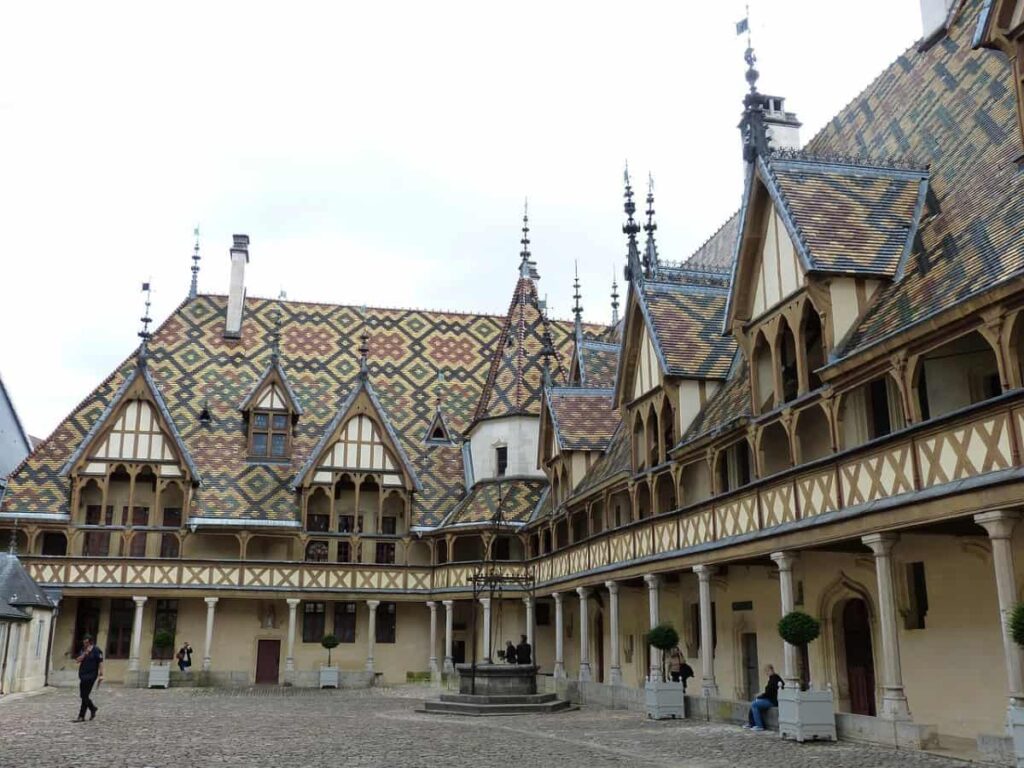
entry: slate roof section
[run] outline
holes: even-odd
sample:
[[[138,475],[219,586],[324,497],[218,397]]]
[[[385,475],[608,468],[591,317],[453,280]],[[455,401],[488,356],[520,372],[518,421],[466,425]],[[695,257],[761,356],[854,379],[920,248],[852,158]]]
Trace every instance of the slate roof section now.
[[[620,422],[619,411],[614,409],[614,390],[610,388],[599,389],[591,388],[563,387],[549,389],[546,393],[546,402],[559,448],[564,451],[603,451],[607,448],[614,433]]]
[[[727,298],[726,291],[715,288],[676,285],[662,282],[645,282],[639,295],[642,310],[654,335],[653,341],[668,375],[690,378],[720,379],[727,376],[736,348],[735,341],[730,337],[721,336],[720,330],[723,321]]]
[[[950,24],[948,35],[923,52],[912,46],[821,130],[804,149],[813,154],[846,153],[876,159],[902,157],[930,168],[930,186],[938,206],[922,224],[902,280],[883,288],[859,325],[837,353],[843,355],[872,344],[1022,273],[1024,266],[1024,240],[1019,236],[1024,222],[1024,178],[1014,162],[1021,153],[1012,70],[1001,53],[972,47],[972,37],[984,0],[967,0]]]
[[[524,524],[532,518],[548,485],[546,478],[540,477],[506,477],[498,479],[489,479],[478,482],[464,499],[444,522],[444,526],[450,526],[491,523],[495,515],[500,501],[503,518],[507,523]]]
[[[543,376],[544,333],[551,332],[550,324],[540,308],[535,281],[529,276],[521,276],[518,281],[498,339],[498,346],[473,418],[473,423],[486,419],[514,415],[539,415]],[[555,384],[567,382],[567,374],[562,362],[563,358],[556,345],[554,358],[550,362],[552,379]]]
[[[431,389],[440,370],[446,375],[445,415],[449,426],[458,433],[465,433],[481,395],[504,318],[487,315],[400,309],[366,309],[362,316],[356,307],[247,298],[241,340],[223,339],[226,297],[202,295],[177,308],[150,339],[147,369],[158,387],[183,442],[202,474],[202,486],[194,491],[191,517],[298,521],[297,495],[290,489],[292,481],[337,412],[340,399],[354,387],[358,373],[358,339],[364,328],[369,335],[369,375],[383,409],[424,488],[413,496],[411,526],[436,527],[466,494],[461,446],[427,445],[422,438],[435,410]],[[69,480],[59,472],[136,367],[130,357],[102,382],[11,476],[1,510],[16,513],[68,513]],[[292,460],[278,465],[247,460],[246,429],[238,406],[270,362],[274,312],[280,312],[280,360],[304,412],[294,428]],[[554,320],[550,324],[555,348],[564,360],[571,354],[573,324]],[[197,419],[207,398],[213,421],[205,427]]]
[[[620,348],[619,344],[586,340],[579,347],[577,354],[580,362],[580,373],[583,386],[594,388],[614,388]]]
[[[681,267],[695,271],[730,272],[735,254],[735,246],[739,231],[739,220],[740,214],[738,210],[724,222],[714,234],[710,237],[687,259],[682,263]]]
[[[8,552],[1,552],[0,557],[0,619],[17,620],[27,620],[30,616],[22,609],[26,607],[38,607],[52,610],[53,606],[42,589],[29,575],[16,555]]]
[[[785,152],[772,157],[760,167],[769,174],[790,221],[795,225],[797,248],[806,258],[805,268],[815,273],[862,274],[892,278],[897,275],[911,248],[924,205],[928,182],[928,171],[859,163],[841,159],[821,158],[802,153]]]

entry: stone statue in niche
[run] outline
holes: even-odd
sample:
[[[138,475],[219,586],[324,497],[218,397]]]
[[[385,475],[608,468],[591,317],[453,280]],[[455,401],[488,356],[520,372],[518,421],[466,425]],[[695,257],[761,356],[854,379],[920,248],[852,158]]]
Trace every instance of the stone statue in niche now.
[[[276,610],[273,602],[262,602],[261,624],[261,628],[266,629],[273,629],[277,627]]]

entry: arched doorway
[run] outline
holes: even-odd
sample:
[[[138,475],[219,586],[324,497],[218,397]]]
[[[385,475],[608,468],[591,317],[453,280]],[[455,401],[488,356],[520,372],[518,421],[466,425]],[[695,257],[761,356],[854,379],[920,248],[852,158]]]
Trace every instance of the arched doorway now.
[[[852,713],[875,716],[876,712],[875,701],[875,681],[869,613],[865,601],[859,598],[853,598],[846,601],[842,609],[842,632],[849,692],[850,709]]]

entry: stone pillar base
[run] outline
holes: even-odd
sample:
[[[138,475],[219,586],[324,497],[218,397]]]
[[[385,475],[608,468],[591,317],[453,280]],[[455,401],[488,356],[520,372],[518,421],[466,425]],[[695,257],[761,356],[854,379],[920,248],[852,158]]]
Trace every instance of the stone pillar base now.
[[[553,675],[555,679],[566,679],[567,677],[564,666],[563,662],[556,662],[554,666]]]
[[[613,667],[610,671],[609,681],[611,685],[622,685],[622,678],[621,669],[618,667]]]

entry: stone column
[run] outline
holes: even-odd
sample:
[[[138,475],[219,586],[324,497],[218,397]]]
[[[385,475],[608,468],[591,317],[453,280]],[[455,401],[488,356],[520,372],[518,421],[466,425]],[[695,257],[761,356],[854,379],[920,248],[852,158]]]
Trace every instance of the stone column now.
[[[487,597],[479,598],[482,608],[483,617],[482,620],[483,628],[481,654],[481,661],[488,664],[491,663],[491,598]]]
[[[605,585],[609,592],[610,632],[610,671],[609,682],[613,685],[621,685],[622,681],[620,657],[619,636],[619,584],[614,581],[606,581]]]
[[[366,671],[374,673],[374,657],[376,630],[376,612],[380,601],[376,600],[367,600],[368,614],[368,629],[367,633],[368,641],[368,651],[366,665]]]
[[[557,679],[563,679],[566,677],[564,665],[563,635],[564,633],[564,620],[562,600],[562,593],[556,592],[552,594],[555,604],[555,650],[554,677]]]
[[[285,666],[286,677],[295,670],[294,661],[294,649],[296,625],[296,613],[300,600],[296,598],[289,598],[286,600],[288,607],[288,623],[287,650]]]
[[[776,552],[769,555],[776,564],[779,571],[781,602],[781,612],[783,617],[793,611],[795,606],[794,597],[793,567],[798,555],[791,552]],[[797,654],[797,647],[784,642],[784,665],[783,676],[786,688],[795,689],[799,687],[799,676]]]
[[[430,612],[430,628],[429,661],[429,668],[432,679],[436,679],[439,673],[436,650],[437,620],[437,603],[434,601],[427,601],[427,606]]]
[[[891,719],[906,720],[911,719],[908,702],[903,688],[898,636],[897,613],[893,577],[891,550],[898,538],[896,534],[885,533],[864,536],[861,541],[872,549],[875,560],[879,599],[879,620],[884,670],[882,710],[879,716]]]
[[[535,658],[536,653],[534,638],[534,629],[535,625],[534,610],[534,600],[530,597],[524,597],[523,600],[525,606],[526,626],[526,633],[527,641],[530,646]],[[536,663],[535,659],[531,663]]]
[[[648,586],[649,618],[651,630],[660,623],[659,597],[659,589],[661,581],[661,576],[656,574],[646,574],[644,580]],[[650,664],[648,680],[655,683],[663,681],[662,664],[662,653],[659,649],[649,648]]]
[[[443,665],[444,673],[450,673],[454,672],[453,656],[453,600],[446,600],[442,602],[445,608],[445,655]]]
[[[141,639],[144,606],[147,600],[146,596],[132,596],[135,606],[131,639],[130,644],[130,654],[129,658],[128,671],[138,671],[140,666],[139,662]]]
[[[718,697],[718,689],[714,672],[714,634],[712,610],[711,577],[716,571],[715,566],[699,565],[693,568],[699,579],[700,633],[700,652],[702,667],[702,695],[706,697]]]
[[[580,662],[578,680],[583,681],[590,681],[592,677],[589,656],[589,623],[588,600],[591,592],[589,588],[580,587],[576,590],[579,597],[580,605]]]
[[[211,668],[211,657],[215,608],[218,602],[219,598],[215,597],[204,597],[207,608],[203,662],[203,671],[209,671]]]
[[[975,522],[985,528],[991,540],[993,565],[995,571],[997,594],[1008,684],[1009,708],[1024,708],[1024,679],[1021,650],[1010,635],[1008,623],[1009,615],[1018,600],[1018,596],[1011,543],[1011,535],[1014,527],[1021,518],[1020,513],[1011,511],[993,511],[973,516]]]

